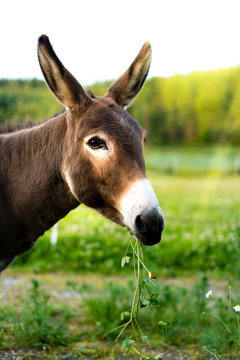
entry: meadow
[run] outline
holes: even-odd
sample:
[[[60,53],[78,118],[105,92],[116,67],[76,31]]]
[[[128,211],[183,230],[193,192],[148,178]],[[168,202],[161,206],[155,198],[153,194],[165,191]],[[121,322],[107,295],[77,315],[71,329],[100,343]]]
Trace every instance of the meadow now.
[[[3,275],[0,293],[2,301],[0,305],[0,356],[15,350],[20,359],[181,359],[238,359],[240,340],[239,315],[232,307],[240,302],[239,280],[240,276],[240,191],[240,180],[239,147],[213,147],[167,147],[146,149],[147,171],[166,219],[166,224],[161,243],[153,247],[143,247],[144,263],[157,277],[153,284],[149,283],[151,293],[139,310],[139,323],[143,332],[136,347],[142,351],[142,356],[133,351],[136,341],[136,334],[131,334],[130,329],[115,343],[118,332],[108,332],[122,324],[124,316],[128,313],[134,293],[133,257],[129,247],[129,236],[126,231],[82,205],[67,215],[58,225],[58,239],[56,244],[51,243],[51,229],[43,235],[32,250],[20,257]],[[129,263],[121,267],[122,257],[129,256]]]

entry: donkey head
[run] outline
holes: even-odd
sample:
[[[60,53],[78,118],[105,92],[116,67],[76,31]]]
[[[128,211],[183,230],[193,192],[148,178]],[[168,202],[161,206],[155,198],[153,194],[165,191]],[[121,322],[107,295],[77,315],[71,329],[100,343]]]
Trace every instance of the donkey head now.
[[[40,65],[47,83],[59,101],[66,106],[66,114],[67,126],[61,170],[62,175],[72,194],[79,202],[95,209],[106,217],[123,226],[128,226],[136,237],[145,245],[152,245],[159,242],[164,225],[164,218],[156,197],[149,181],[146,176],[143,152],[143,147],[145,132],[138,124],[124,109],[139,92],[144,82],[148,72],[151,60],[151,48],[149,43],[145,43],[128,70],[113,83],[106,94],[102,97],[96,97],[91,93],[86,93],[78,82],[69,71],[65,68],[56,55],[47,37],[43,34],[39,39],[38,54]]]

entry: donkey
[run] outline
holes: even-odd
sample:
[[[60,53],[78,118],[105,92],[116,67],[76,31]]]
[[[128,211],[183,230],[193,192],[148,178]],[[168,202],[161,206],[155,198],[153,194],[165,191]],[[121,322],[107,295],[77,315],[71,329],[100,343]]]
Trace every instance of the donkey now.
[[[45,80],[56,97],[66,108],[62,113],[40,124],[27,128],[0,135],[0,272],[4,269],[20,254],[32,248],[38,237],[73,209],[82,203],[96,210],[107,218],[123,226],[129,227],[136,238],[145,245],[152,245],[159,242],[164,225],[164,217],[150,183],[146,176],[143,149],[145,132],[124,108],[130,103],[140,90],[147,76],[151,60],[151,45],[146,42],[131,65],[111,86],[103,97],[96,97],[90,92],[86,92],[75,78],[63,65],[55,53],[47,36],[42,34],[38,42],[38,58]]]

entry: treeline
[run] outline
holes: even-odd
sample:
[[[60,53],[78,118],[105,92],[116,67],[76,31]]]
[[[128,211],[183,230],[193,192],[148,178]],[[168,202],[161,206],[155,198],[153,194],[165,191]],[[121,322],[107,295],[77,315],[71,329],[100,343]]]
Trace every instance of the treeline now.
[[[27,122],[36,122],[44,120],[50,117],[55,113],[61,110],[63,106],[56,101],[44,82],[36,79],[30,80],[0,80],[0,124],[5,123],[13,123],[15,124]]]
[[[240,144],[240,67],[235,67],[227,70],[223,69],[212,71],[196,72],[186,75],[176,75],[169,78],[153,78],[147,82],[144,89],[134,103],[131,110],[132,114],[141,121],[143,125],[149,132],[152,143],[170,144],[175,143],[187,144],[218,143]]]
[[[149,133],[150,144],[214,144],[218,143],[240,145],[240,66],[232,68],[213,71],[196,72],[186,75],[176,75],[169,78],[152,78],[146,82],[143,90],[128,110]],[[50,92],[43,81],[35,80],[0,80],[0,123],[6,122],[14,122],[37,121],[45,119],[62,109]],[[97,95],[103,95],[107,90],[109,82],[93,84],[90,88]]]

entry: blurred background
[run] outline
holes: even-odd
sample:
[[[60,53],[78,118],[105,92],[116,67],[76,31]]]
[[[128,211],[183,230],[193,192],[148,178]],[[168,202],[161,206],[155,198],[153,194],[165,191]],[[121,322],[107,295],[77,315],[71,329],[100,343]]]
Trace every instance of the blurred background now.
[[[104,95],[112,81],[126,70],[146,40],[151,42],[153,52],[151,69],[145,87],[127,111],[147,130],[148,137],[145,149],[147,171],[166,219],[166,224],[161,243],[153,248],[143,248],[147,263],[153,272],[159,275],[162,288],[162,308],[157,309],[172,325],[165,343],[175,346],[174,350],[194,344],[199,349],[205,346],[224,355],[234,353],[232,338],[226,344],[226,338],[221,329],[209,334],[206,329],[213,325],[198,319],[205,305],[198,303],[208,289],[216,287],[216,308],[224,313],[224,300],[219,306],[219,298],[224,298],[228,284],[236,288],[235,297],[239,300],[240,256],[240,50],[239,42],[240,28],[239,15],[240,5],[238,1],[185,1],[147,1],[138,0],[115,2],[106,0],[100,1],[16,1],[10,0],[1,4],[0,36],[1,40],[0,93],[0,124],[14,124],[43,121],[62,109],[46,86],[38,64],[36,50],[38,37],[43,33],[48,35],[59,58],[85,88],[89,88],[97,95]],[[78,281],[92,285],[106,283],[106,278],[122,281],[131,278],[132,268],[127,266],[121,269],[120,263],[129,242],[125,231],[82,205],[72,212],[55,227],[43,235],[32,250],[20,257],[4,275],[7,279],[20,279],[24,285],[31,273],[37,275],[47,283],[56,281],[57,288],[67,279],[79,275]],[[98,341],[110,324],[103,323],[103,318],[97,319],[95,314],[91,321],[95,326]],[[195,350],[189,359],[203,359],[207,351],[199,356]],[[183,315],[187,303],[192,305],[193,313]],[[118,296],[111,287],[106,290],[113,298]],[[25,291],[8,287],[6,282],[4,291]],[[185,340],[178,334],[185,334]],[[6,340],[1,347],[6,348]]]

